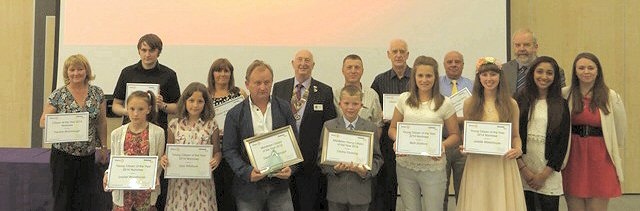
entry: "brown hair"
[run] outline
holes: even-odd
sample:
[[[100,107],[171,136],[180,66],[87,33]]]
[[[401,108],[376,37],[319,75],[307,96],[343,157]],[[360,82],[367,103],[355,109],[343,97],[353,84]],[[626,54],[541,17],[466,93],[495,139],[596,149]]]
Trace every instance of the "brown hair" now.
[[[134,91],[134,92],[130,94],[127,98],[127,104],[134,98],[138,98],[143,100],[145,102],[150,106],[150,111],[146,118],[148,122],[156,123],[157,118],[155,94],[151,91]]]
[[[273,71],[270,65],[261,60],[254,60],[248,67],[246,73],[245,79],[248,81],[251,74],[256,68],[261,67],[262,67],[268,70],[271,74],[271,75],[273,79]]]
[[[568,98],[572,105],[572,114],[577,114],[583,112],[583,104],[582,100],[584,96],[582,94],[580,90],[580,82],[577,76],[576,72],[576,68],[577,61],[583,58],[590,60],[596,64],[597,70],[597,75],[595,79],[594,84],[591,90],[592,94],[592,99],[589,105],[589,109],[593,111],[597,108],[601,109],[605,115],[610,113],[608,105],[609,97],[609,89],[604,80],[603,70],[598,58],[593,54],[588,52],[584,52],[577,55],[573,63],[572,81]]]
[[[228,89],[230,93],[237,93],[240,91],[238,87],[235,86],[234,73],[234,68],[232,64],[230,63],[228,59],[224,58],[219,58],[214,61],[211,66],[207,78],[208,86],[208,90],[209,94],[213,95],[215,92],[215,80],[213,76],[214,72],[218,72],[224,70],[228,70],[230,73],[230,79],[226,89]]]
[[[339,99],[342,100],[342,96],[343,94],[347,94],[350,96],[355,96],[359,97],[360,101],[362,101],[364,93],[363,95],[363,93],[359,87],[352,85],[349,85],[345,86],[341,89]]]
[[[484,104],[485,100],[484,93],[484,88],[480,80],[480,75],[485,72],[491,71],[499,74],[499,82],[497,89],[495,104],[499,117],[499,122],[510,122],[512,117],[513,108],[512,107],[510,92],[507,84],[500,68],[495,63],[487,63],[481,65],[477,70],[471,97],[469,98],[471,103],[470,111],[464,113],[470,114],[464,119],[477,121],[482,119],[484,114]]]
[[[81,66],[85,68],[86,74],[85,83],[87,83],[90,81],[95,79],[95,75],[92,75],[92,71],[89,63],[86,57],[81,54],[75,54],[77,55],[72,55],[68,57],[65,61],[63,71],[63,76],[65,85],[69,85],[70,81],[68,73],[68,69],[73,66]]]
[[[417,108],[420,106],[419,97],[419,91],[416,82],[417,67],[422,65],[431,66],[434,72],[434,79],[433,86],[431,89],[431,96],[434,101],[435,105],[434,111],[436,111],[440,108],[444,101],[444,96],[440,93],[439,88],[439,84],[438,63],[433,57],[420,56],[415,59],[409,82],[409,92],[410,94],[406,101],[406,102],[410,107]]]
[[[154,34],[146,34],[141,37],[138,42],[137,47],[138,51],[142,46],[142,44],[143,42],[147,44],[152,50],[154,49],[158,49],[158,53],[160,54],[162,52],[163,46],[162,40],[156,35]]]
[[[204,105],[203,110],[200,115],[200,118],[204,121],[209,121],[213,119],[215,115],[215,111],[214,109],[212,100],[209,94],[205,85],[201,83],[197,82],[193,82],[187,86],[182,94],[179,99],[178,104],[178,115],[182,118],[188,118],[189,114],[186,107],[186,101],[196,92],[201,92],[204,99]]]

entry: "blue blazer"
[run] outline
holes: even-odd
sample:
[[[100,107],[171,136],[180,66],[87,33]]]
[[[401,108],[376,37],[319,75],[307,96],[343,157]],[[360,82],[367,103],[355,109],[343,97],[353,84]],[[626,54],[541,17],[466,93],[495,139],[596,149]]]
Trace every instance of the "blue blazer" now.
[[[257,182],[251,182],[250,177],[253,167],[252,167],[244,146],[243,140],[254,136],[250,103],[248,98],[241,103],[235,106],[227,113],[222,144],[222,149],[224,158],[231,168],[235,175],[233,182],[234,195],[237,197],[250,199],[255,196],[265,185],[270,185],[277,188],[289,188],[289,181],[281,179],[275,177],[271,178],[267,177]],[[292,113],[289,104],[272,96],[271,98],[272,129],[276,129],[290,125],[292,126],[297,140],[299,140],[295,126],[295,121]],[[299,167],[299,163],[290,167],[293,174]]]

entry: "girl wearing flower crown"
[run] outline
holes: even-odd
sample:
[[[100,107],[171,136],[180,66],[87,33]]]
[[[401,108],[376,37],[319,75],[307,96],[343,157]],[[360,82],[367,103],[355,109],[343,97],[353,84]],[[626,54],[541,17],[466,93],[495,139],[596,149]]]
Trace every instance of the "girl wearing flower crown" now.
[[[501,70],[495,58],[485,57],[478,60],[476,74],[472,96],[465,100],[463,110],[465,120],[492,122],[511,122],[511,140],[502,140],[511,142],[511,148],[503,156],[479,154],[468,154],[461,184],[457,207],[457,210],[526,210],[522,184],[516,159],[522,155],[521,142],[519,132],[519,111],[516,101],[510,97],[510,93]],[[460,150],[465,150],[463,145]]]

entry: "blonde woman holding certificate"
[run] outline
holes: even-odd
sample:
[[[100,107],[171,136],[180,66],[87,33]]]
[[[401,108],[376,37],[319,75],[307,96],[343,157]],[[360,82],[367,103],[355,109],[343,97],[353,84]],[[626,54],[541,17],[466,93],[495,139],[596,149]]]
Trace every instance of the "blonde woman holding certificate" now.
[[[438,68],[437,61],[431,57],[419,56],[414,63],[409,83],[409,92],[402,93],[399,97],[395,108],[388,135],[396,144],[397,122],[428,123],[444,124],[449,133],[449,137],[442,143],[442,155],[434,157],[415,155],[397,155],[397,164],[396,168],[398,179],[398,185],[403,203],[406,211],[420,210],[424,207],[428,210],[443,210],[442,198],[444,197],[446,189],[446,174],[445,170],[446,160],[444,152],[445,148],[456,145],[460,139],[455,108],[449,99],[440,94],[438,81]]]
[[[484,57],[479,59],[476,65],[476,74],[472,96],[465,100],[463,108],[465,120],[492,122],[511,122],[511,140],[499,140],[503,141],[511,141],[511,147],[503,156],[468,153],[464,171],[456,210],[498,210],[519,211],[526,210],[522,183],[516,159],[522,155],[521,144],[519,133],[519,111],[516,101],[511,98],[509,89],[505,81],[504,75],[495,58],[489,57]]]

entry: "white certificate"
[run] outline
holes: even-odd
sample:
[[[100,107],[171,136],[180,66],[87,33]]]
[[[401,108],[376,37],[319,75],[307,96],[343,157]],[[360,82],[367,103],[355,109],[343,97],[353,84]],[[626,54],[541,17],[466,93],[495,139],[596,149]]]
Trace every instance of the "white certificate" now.
[[[245,149],[246,149],[251,163],[253,167],[259,169],[264,174],[269,174],[288,166],[304,161],[291,126],[287,126],[268,133],[252,137],[244,140]]]
[[[125,104],[126,106],[126,100],[130,94],[136,91],[142,91],[144,92],[151,91],[155,94],[156,98],[158,96],[160,91],[160,87],[159,84],[143,83],[127,83],[126,89]]]
[[[464,102],[467,98],[471,97],[471,93],[466,87],[461,90],[460,90],[455,94],[454,94],[449,97],[456,111],[456,115],[459,117],[462,117],[463,115],[463,108]]]
[[[499,155],[504,155],[507,151],[511,149],[511,127],[512,127],[511,123],[499,122],[464,121],[464,151],[468,153]]]
[[[242,102],[245,98],[242,96],[240,96],[233,99],[223,103],[215,107],[215,119],[221,132],[224,130],[224,126],[226,117],[228,111],[238,104]]]
[[[398,122],[397,126],[396,141],[396,153],[400,154],[417,155],[439,157],[442,153],[442,130],[443,124],[427,123],[420,123]]]
[[[397,104],[398,96],[399,98],[400,94],[383,94],[383,119],[388,120],[392,119],[396,104]]]
[[[45,143],[77,142],[82,142],[89,141],[89,112],[81,112],[79,113],[65,113],[49,114],[45,115],[45,122],[44,137]]]
[[[323,133],[321,163],[329,165],[335,165],[339,163],[352,163],[362,165],[367,169],[371,170],[373,155],[374,132],[360,131],[341,130],[324,128]]]
[[[155,189],[158,168],[157,164],[158,158],[157,156],[120,156],[112,155],[110,161],[107,188],[114,190],[118,189],[125,190],[142,190]]]
[[[167,144],[166,150],[168,161],[168,165],[165,171],[165,178],[180,178],[203,179],[211,179],[211,171],[209,163],[213,155],[213,145],[198,145],[176,144]]]

